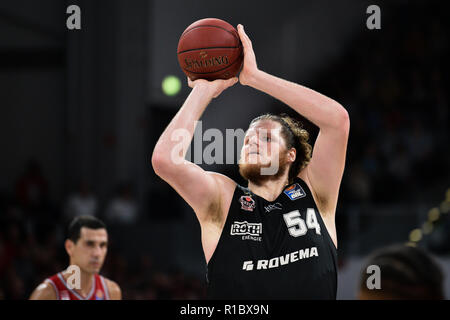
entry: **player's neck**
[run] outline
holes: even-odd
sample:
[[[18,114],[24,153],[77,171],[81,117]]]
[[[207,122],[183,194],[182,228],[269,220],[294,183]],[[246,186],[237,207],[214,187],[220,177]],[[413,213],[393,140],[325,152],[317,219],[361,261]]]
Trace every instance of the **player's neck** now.
[[[94,274],[90,273],[86,273],[82,271],[81,272],[81,287],[80,292],[85,298],[90,293],[93,285]]]
[[[269,201],[274,201],[288,184],[288,175],[286,174],[275,180],[268,180],[260,185],[255,184],[248,180],[248,188],[255,194]]]
[[[87,296],[91,291],[92,290],[94,274],[85,272],[84,271],[80,269],[80,289],[72,289],[75,291],[85,298],[87,297]],[[72,273],[67,273],[69,272],[63,271],[63,276],[67,283],[68,278],[70,277]]]

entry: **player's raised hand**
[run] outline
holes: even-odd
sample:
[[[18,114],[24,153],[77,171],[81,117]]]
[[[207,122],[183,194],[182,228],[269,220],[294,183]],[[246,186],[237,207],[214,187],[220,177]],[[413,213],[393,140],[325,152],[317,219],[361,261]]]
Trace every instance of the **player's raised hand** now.
[[[218,79],[213,81],[209,81],[204,79],[198,79],[194,81],[192,81],[188,76],[187,79],[189,87],[193,88],[197,86],[199,86],[207,88],[209,92],[212,96],[212,98],[215,98],[219,96],[223,91],[229,87],[233,86],[238,80],[237,76],[226,80]]]
[[[248,85],[251,81],[254,75],[258,70],[257,66],[255,53],[254,53],[251,40],[245,32],[243,25],[239,24],[237,29],[243,46],[244,54],[244,58],[243,67],[241,71],[239,76],[239,80],[242,85]]]

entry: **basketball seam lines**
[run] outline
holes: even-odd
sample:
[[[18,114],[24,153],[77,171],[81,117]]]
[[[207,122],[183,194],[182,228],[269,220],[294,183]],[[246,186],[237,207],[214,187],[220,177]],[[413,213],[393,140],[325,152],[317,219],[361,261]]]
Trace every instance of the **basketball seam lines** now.
[[[212,27],[219,28],[231,34],[235,38],[239,41],[240,41],[240,38],[235,36],[236,35],[232,32],[222,27],[217,26],[213,25],[199,25],[201,26],[192,27],[191,29],[184,31],[180,38],[182,37],[189,32],[194,29],[202,27]]]
[[[213,49],[232,48],[237,49],[241,47],[237,46],[239,47],[233,46],[229,46],[225,47],[210,47],[202,48],[190,49],[178,52],[177,54],[179,54],[191,51],[200,50]]]

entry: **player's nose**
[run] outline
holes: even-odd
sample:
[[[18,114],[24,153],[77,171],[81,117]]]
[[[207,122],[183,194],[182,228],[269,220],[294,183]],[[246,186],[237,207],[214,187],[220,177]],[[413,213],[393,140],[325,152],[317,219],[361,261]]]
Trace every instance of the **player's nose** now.
[[[100,246],[96,246],[93,251],[93,256],[96,257],[100,257],[102,253],[102,248]]]
[[[259,140],[257,134],[254,134],[250,136],[248,141],[248,145],[250,146],[255,145],[253,146],[258,146],[259,144]]]

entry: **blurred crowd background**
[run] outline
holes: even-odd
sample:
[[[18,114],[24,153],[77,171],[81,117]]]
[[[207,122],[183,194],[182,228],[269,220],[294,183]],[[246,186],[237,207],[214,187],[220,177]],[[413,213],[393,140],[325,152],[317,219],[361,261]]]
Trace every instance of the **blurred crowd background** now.
[[[350,113],[351,127],[346,166],[337,212],[340,276],[338,298],[354,299],[363,259],[375,249],[394,243],[406,243],[423,248],[438,260],[446,277],[446,289],[449,293],[450,245],[450,163],[448,75],[449,21],[444,18],[444,2],[406,1],[381,2],[382,30],[368,30],[365,24],[369,2],[333,4],[325,1],[281,1],[279,6],[260,4],[261,16],[252,15],[252,4],[246,4],[237,12],[220,4],[190,5],[175,1],[110,1],[108,5],[99,1],[22,1],[4,1],[0,6],[0,79],[1,126],[0,195],[0,299],[26,299],[41,281],[67,267],[68,259],[63,246],[67,224],[75,216],[87,214],[99,217],[107,224],[110,239],[109,250],[102,274],[120,284],[125,299],[199,299],[204,297],[206,269],[200,243],[199,227],[192,211],[173,190],[152,172],[150,158],[154,144],[189,92],[176,60],[176,43],[184,28],[196,19],[216,16],[234,24],[243,23],[251,36],[260,68],[312,88],[339,101]],[[246,128],[252,117],[264,112],[291,112],[289,108],[245,88],[232,89],[204,113],[204,127]],[[65,27],[65,7],[77,3],[82,9],[82,31],[68,31]],[[160,87],[162,77],[175,73],[183,82],[183,88],[176,97],[163,96]],[[201,166],[224,173],[243,184],[236,167],[231,165]],[[318,129],[303,118],[313,142]]]

